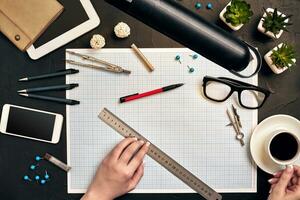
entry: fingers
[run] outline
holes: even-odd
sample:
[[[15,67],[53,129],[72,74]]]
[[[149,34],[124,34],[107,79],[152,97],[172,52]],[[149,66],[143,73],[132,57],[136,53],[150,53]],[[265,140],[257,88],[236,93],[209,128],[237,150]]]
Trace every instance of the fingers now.
[[[287,167],[283,172],[278,182],[273,189],[273,191],[277,193],[277,192],[281,194],[282,193],[284,193],[293,175],[293,166],[287,166]]]
[[[300,186],[294,185],[289,187],[288,186],[288,190],[295,192],[298,191],[299,187]]]
[[[298,177],[297,178],[297,181],[292,183],[299,185],[300,185],[300,167],[295,165],[294,168],[294,176]]]
[[[293,176],[291,180],[291,185],[296,185],[298,181],[299,178],[297,176]]]
[[[294,170],[294,173],[292,177],[290,183],[289,181],[288,187],[298,184],[296,185],[300,185],[300,167],[296,166],[293,166]],[[271,184],[277,184],[279,180],[279,179],[282,174],[284,170],[281,170],[273,174],[273,178],[272,178],[267,181]]]
[[[272,175],[276,178],[280,178],[280,177],[282,174],[284,170],[281,170],[277,172]]]
[[[276,185],[277,184],[273,184],[273,186],[272,184],[269,191],[269,195],[273,190],[273,189]]]
[[[120,159],[121,161],[126,163],[127,165],[131,159],[132,159],[134,155],[141,147],[144,143],[144,141],[140,140],[135,142],[134,142],[129,145],[124,151],[120,157]]]
[[[144,173],[144,163],[141,163],[134,174],[129,185],[130,189],[131,190],[135,188],[136,186],[140,181]]]
[[[279,179],[281,176],[284,170],[281,170],[273,174],[273,178],[269,179],[268,181],[271,185],[276,184],[278,183]]]
[[[148,151],[150,144],[149,142],[145,142],[147,143],[143,145],[132,159],[129,164],[129,167],[133,170],[135,171],[141,164],[142,163],[145,156]]]
[[[300,177],[300,167],[295,165],[294,167],[293,165],[294,169],[294,174],[295,174]]]
[[[124,139],[118,144],[116,146],[112,151],[111,153],[114,158],[119,159],[119,158],[126,147],[132,143],[138,140],[136,139],[138,138],[134,138],[130,137],[131,138],[126,138]]]
[[[279,178],[272,178],[267,181],[271,184],[277,184],[279,180]]]
[[[290,187],[295,185],[299,185],[298,183],[300,178],[298,176],[294,175],[293,175],[290,181],[287,186]],[[272,178],[267,181],[272,185],[277,184],[279,180],[279,178]]]

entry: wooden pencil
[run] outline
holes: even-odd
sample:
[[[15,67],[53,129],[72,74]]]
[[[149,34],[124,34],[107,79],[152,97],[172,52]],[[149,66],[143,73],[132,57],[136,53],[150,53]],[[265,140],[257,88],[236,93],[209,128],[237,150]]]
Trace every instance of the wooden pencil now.
[[[146,65],[150,72],[152,72],[154,69],[154,67],[146,57],[139,49],[134,43],[131,45],[131,47],[142,60]]]

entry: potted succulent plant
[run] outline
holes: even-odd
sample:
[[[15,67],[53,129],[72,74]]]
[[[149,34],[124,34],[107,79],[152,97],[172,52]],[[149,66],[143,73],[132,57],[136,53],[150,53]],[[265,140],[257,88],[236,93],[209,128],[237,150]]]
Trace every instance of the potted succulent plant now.
[[[226,7],[222,10],[219,16],[222,21],[226,24],[232,29],[236,31],[240,29],[244,24],[248,23],[250,19],[253,14],[250,4],[243,0],[232,0],[232,1],[228,3]]]
[[[292,15],[285,15],[277,10],[277,8],[274,9],[270,8],[265,9],[264,7],[264,14],[260,21],[258,25],[258,30],[268,36],[272,38],[278,38],[282,35],[283,31],[287,31],[286,25],[287,26],[292,24],[290,23],[289,22],[289,18],[290,19]]]
[[[290,68],[296,64],[296,59],[294,47],[289,44],[285,43],[281,43],[270,51],[264,56],[264,58],[266,62],[274,73],[279,74]]]

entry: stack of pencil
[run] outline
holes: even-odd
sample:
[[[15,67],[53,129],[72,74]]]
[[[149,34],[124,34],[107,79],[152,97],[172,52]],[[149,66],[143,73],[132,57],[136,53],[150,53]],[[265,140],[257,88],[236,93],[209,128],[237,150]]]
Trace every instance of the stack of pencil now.
[[[33,88],[29,88],[17,91],[20,96],[37,99],[51,101],[65,104],[70,105],[76,105],[80,103],[80,102],[76,100],[47,96],[34,94],[32,93],[40,92],[51,91],[70,90],[74,88],[79,86],[79,84],[75,83],[70,84],[58,85]],[[44,79],[49,78],[67,75],[70,74],[74,74],[79,72],[79,70],[73,69],[66,69],[68,70],[59,71],[54,73],[38,75],[38,76],[27,77],[19,79],[20,82],[24,82],[34,80]]]

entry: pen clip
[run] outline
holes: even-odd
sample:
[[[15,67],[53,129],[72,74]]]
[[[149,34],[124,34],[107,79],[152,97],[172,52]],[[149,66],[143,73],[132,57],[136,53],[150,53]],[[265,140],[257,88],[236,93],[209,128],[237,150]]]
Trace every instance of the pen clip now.
[[[70,68],[66,70],[70,70],[72,73],[73,74],[78,73],[80,71],[78,69]]]
[[[122,103],[125,102],[126,98],[137,95],[140,93],[136,93],[134,94],[133,94],[126,96],[120,98],[120,102]]]
[[[55,71],[58,72],[71,71],[73,73],[77,73],[80,71],[78,70],[73,68],[70,68],[66,69],[59,70]]]

